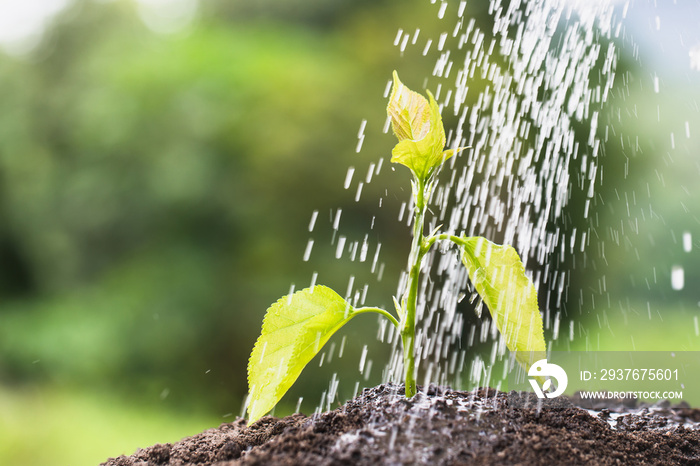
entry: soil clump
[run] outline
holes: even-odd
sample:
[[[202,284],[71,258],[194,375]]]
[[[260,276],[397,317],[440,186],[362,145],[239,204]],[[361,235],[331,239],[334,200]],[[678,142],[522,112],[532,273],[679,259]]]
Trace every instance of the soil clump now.
[[[612,400],[594,401],[561,397],[554,403],[542,403],[532,394],[505,393],[491,389],[482,389],[466,392],[432,386],[408,400],[403,395],[403,386],[387,384],[368,389],[336,410],[310,417],[297,413],[281,419],[266,416],[249,427],[242,418],[172,444],[159,444],[138,450],[132,455],[108,459],[105,466],[200,465],[232,466],[237,465],[462,465],[584,465],[671,465],[700,464],[700,410],[683,405],[671,406],[667,403],[648,405]]]

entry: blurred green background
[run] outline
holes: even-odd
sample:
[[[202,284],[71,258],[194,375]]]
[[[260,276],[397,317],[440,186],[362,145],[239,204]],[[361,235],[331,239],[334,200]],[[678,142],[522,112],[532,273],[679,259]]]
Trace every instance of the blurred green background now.
[[[439,3],[368,0],[165,1],[155,2],[73,0],[48,21],[37,44],[13,44],[0,58],[0,464],[92,464],[158,442],[171,442],[239,416],[246,391],[245,365],[267,307],[291,288],[304,288],[318,271],[318,281],[343,291],[352,275],[357,283],[371,284],[367,302],[389,308],[410,240],[408,227],[397,219],[400,207],[410,196],[407,173],[388,167],[393,138],[382,133],[385,119],[384,91],[393,69],[398,69],[407,84],[418,89],[433,70],[436,54],[402,53],[393,44],[397,29],[421,29],[421,39],[439,36],[445,26],[437,17]],[[605,143],[601,181],[589,224],[580,216],[581,200],[574,198],[561,229],[593,227],[589,247],[552,266],[568,272],[567,300],[552,311],[561,313],[561,347],[616,349],[700,349],[697,327],[699,262],[694,259],[700,236],[698,113],[697,70],[661,81],[662,93],[654,93],[652,74],[659,65],[622,48],[616,90],[599,131]],[[336,340],[347,339],[346,356],[322,367],[310,367],[278,410],[286,415],[304,395],[304,412],[313,411],[334,372],[341,375],[340,402],[353,394],[355,381],[371,386],[379,380],[390,346],[375,340],[376,320],[353,322]],[[382,246],[383,279],[367,265],[334,259],[332,216],[341,208],[342,233],[354,242],[368,235]],[[349,165],[360,179],[383,156],[384,168],[355,202],[355,191],[342,188]],[[365,379],[356,366],[365,343],[375,361],[372,375]],[[466,11],[488,30],[487,2],[472,2]],[[671,269],[682,266],[686,286],[672,290]],[[364,118],[367,122],[362,150],[357,154],[358,131]],[[309,238],[315,239],[311,261],[301,260]],[[308,231],[312,212],[319,211],[316,229]],[[682,248],[685,233],[692,235],[690,253]]]

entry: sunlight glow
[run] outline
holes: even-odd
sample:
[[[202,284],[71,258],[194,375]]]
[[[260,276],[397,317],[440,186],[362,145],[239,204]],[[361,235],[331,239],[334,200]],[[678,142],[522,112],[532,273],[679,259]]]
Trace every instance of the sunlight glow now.
[[[39,42],[47,23],[69,4],[69,0],[26,0],[22,1],[6,0],[0,0],[0,47],[9,54],[16,55],[24,55],[30,52]]]

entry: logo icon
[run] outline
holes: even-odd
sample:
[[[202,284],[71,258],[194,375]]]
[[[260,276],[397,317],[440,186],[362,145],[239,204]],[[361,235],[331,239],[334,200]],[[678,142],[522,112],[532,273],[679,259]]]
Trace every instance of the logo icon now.
[[[542,399],[546,397],[549,398],[554,398],[563,394],[568,384],[568,378],[566,372],[559,366],[555,364],[547,362],[547,359],[542,359],[534,363],[530,368],[528,372],[529,377],[538,377],[543,378],[547,377],[541,388],[536,379],[530,378],[529,381],[538,398]],[[552,376],[556,381],[556,388],[552,393],[548,392],[552,387]]]

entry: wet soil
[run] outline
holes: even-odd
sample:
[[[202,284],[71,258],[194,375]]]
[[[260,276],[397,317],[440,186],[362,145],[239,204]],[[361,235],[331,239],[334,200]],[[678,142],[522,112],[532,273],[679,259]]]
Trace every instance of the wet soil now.
[[[403,397],[403,386],[381,385],[364,392],[335,410],[311,417],[297,414],[282,419],[266,416],[249,427],[242,418],[172,444],[159,444],[139,450],[132,455],[109,459],[104,465],[115,466],[151,465],[399,465],[472,465],[661,465],[700,464],[700,410],[681,405],[658,404],[653,406],[609,401],[592,403],[576,398],[558,398],[555,403],[541,403],[531,394],[520,395],[487,389],[464,392],[432,387],[410,399]]]

